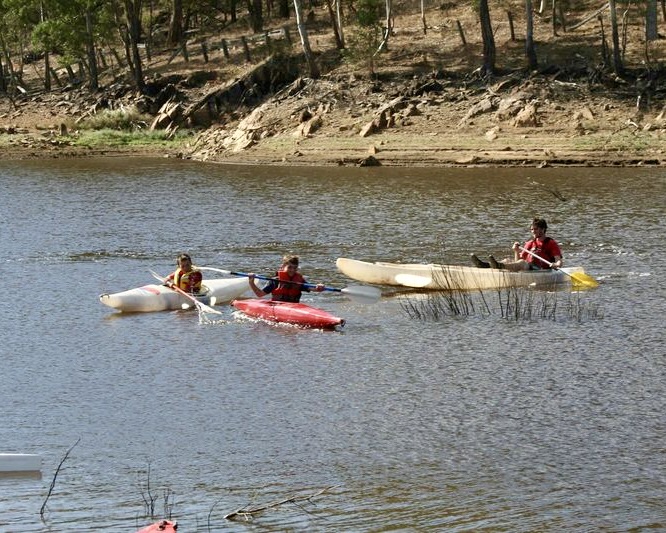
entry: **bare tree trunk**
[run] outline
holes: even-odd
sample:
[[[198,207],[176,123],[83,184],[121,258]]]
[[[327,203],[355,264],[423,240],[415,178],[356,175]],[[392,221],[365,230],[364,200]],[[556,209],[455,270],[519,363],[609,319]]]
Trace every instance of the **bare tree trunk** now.
[[[306,61],[308,65],[310,76],[315,79],[321,75],[314,59],[314,56],[310,46],[307,30],[305,26],[305,22],[303,17],[301,0],[293,0],[295,11],[297,26]]]
[[[533,30],[533,11],[532,0],[525,0],[526,18],[526,55],[528,62],[528,68],[531,70],[536,70],[538,65],[536,53],[534,45]]]
[[[509,26],[510,31],[511,41],[514,42],[516,41],[514,25],[513,21],[513,17],[511,11],[507,11],[507,15]]]
[[[557,29],[557,0],[552,0],[552,8],[551,12],[552,24],[553,34],[554,36],[558,36]]]
[[[182,42],[183,36],[183,4],[182,0],[172,0],[171,5],[172,9],[168,35],[168,42],[172,45],[176,45]]]
[[[7,68],[9,75],[9,80],[10,86],[17,78],[16,74],[13,67],[13,63],[8,49],[5,40],[0,32],[0,47],[5,58],[5,64]],[[7,85],[5,83],[5,89],[7,89]],[[2,74],[4,77],[4,72]]]
[[[342,9],[342,4],[341,0],[336,0],[336,16],[339,34],[344,49],[345,45],[345,42],[343,26],[342,22],[343,18]]]
[[[247,6],[248,8],[250,25],[254,33],[260,33],[263,29],[263,21],[262,0],[247,0]]]
[[[44,87],[46,91],[51,91],[52,88],[51,81],[50,60],[49,51],[47,48],[44,52]],[[45,19],[44,10],[44,6],[43,2],[40,2],[40,19],[43,23]]]
[[[129,43],[130,58],[132,62],[131,67],[137,89],[143,93],[145,85],[143,77],[142,66],[142,62],[139,51],[138,45],[140,40],[141,29],[142,0],[124,0],[125,5]]]
[[[658,39],[657,20],[657,0],[647,0],[646,5],[646,41],[653,41]]]
[[[2,58],[2,54],[0,54],[0,92],[5,93],[7,89],[6,82],[5,83],[4,68]]]
[[[488,0],[479,0],[479,13],[482,31],[483,49],[483,71],[486,76],[493,76],[495,69],[495,58],[496,50],[488,5]]]
[[[287,0],[278,0],[278,15],[279,17],[284,19],[288,19],[290,15],[289,10],[289,1]]]
[[[421,0],[420,4],[421,10],[421,18],[424,36],[425,35],[427,34],[427,26],[425,12],[425,0]]]
[[[377,53],[379,52],[388,50],[388,42],[390,37],[392,33],[392,0],[385,0],[386,23],[385,24],[383,39],[378,48]]]
[[[615,74],[619,76],[623,74],[624,72],[620,51],[619,38],[616,9],[616,0],[609,0],[610,14],[611,29],[613,48],[613,66]]]
[[[332,25],[334,36],[336,43],[336,48],[341,51],[344,47],[344,44],[341,38],[338,27],[338,20],[337,20],[330,0],[326,0],[326,4],[329,15]]]
[[[91,91],[97,91],[99,87],[99,77],[97,59],[94,39],[92,15],[89,8],[86,8],[85,16],[86,28],[86,50],[90,75],[90,78],[88,86]]]

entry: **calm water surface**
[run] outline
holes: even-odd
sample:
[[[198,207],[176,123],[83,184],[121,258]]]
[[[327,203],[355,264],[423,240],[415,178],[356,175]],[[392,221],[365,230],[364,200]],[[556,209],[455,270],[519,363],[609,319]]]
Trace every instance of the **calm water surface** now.
[[[0,478],[0,532],[134,530],[148,522],[143,503],[148,479],[158,517],[163,514],[165,493],[182,531],[632,531],[666,529],[666,372],[663,325],[665,291],[659,277],[664,267],[663,227],[666,169],[294,169],[212,166],[176,160],[0,162],[0,236],[4,305],[0,306],[0,451],[38,453],[44,458],[42,478]],[[545,216],[570,265],[579,264],[602,282],[599,288],[579,295],[581,305],[597,306],[602,312],[578,322],[561,313],[555,320],[507,320],[497,314],[418,321],[405,314],[403,303],[424,297],[416,293],[385,297],[375,305],[360,305],[337,293],[309,294],[304,299],[348,320],[341,332],[301,331],[242,320],[223,307],[229,323],[200,326],[195,313],[173,312],[122,315],[100,305],[97,295],[152,283],[149,268],[167,274],[178,252],[188,250],[199,265],[271,274],[285,251],[299,253],[308,280],[339,287],[354,283],[335,270],[335,258],[344,256],[368,260],[467,263],[470,253],[505,255],[512,241],[526,239],[533,214]],[[222,516],[245,505],[269,503],[295,494],[310,494],[332,486],[312,504],[288,505],[262,513],[251,522],[227,522]],[[80,439],[58,473],[43,522],[38,514],[63,455]]]

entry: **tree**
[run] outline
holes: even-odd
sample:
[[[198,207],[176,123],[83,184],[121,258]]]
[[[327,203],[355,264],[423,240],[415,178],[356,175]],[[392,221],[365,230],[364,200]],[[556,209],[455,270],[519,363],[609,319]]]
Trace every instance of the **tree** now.
[[[526,46],[525,44],[526,55],[528,62],[528,68],[531,70],[536,70],[537,66],[537,57],[534,45],[533,28],[533,8],[531,0],[525,0],[526,18]]]
[[[284,19],[288,19],[290,15],[289,8],[289,1],[287,0],[278,0],[278,15],[279,17]]]
[[[130,66],[137,89],[142,93],[145,88],[145,83],[143,77],[143,70],[141,57],[139,51],[139,46],[141,34],[141,24],[142,0],[124,0],[125,15],[126,23],[126,35],[128,39],[127,43]]]
[[[383,35],[382,40],[378,48],[377,52],[384,51],[388,49],[388,41],[391,35],[393,30],[392,9],[392,0],[385,0],[385,25],[383,31]]]
[[[337,13],[334,12],[333,7],[330,0],[326,0],[326,4],[329,15],[331,22],[337,49],[344,49],[344,43],[342,31],[341,20]],[[339,0],[337,0],[338,7],[340,3]]]
[[[247,0],[247,5],[250,25],[254,33],[260,33],[263,29],[263,21],[262,0]]]
[[[483,47],[483,65],[482,69],[485,76],[493,76],[495,69],[495,58],[496,50],[487,0],[478,0],[478,7],[482,33]]]
[[[50,52],[57,50],[61,55],[62,61],[67,64],[78,63],[85,65],[88,72],[88,88],[94,92],[99,87],[97,55],[97,42],[108,37],[111,33],[110,4],[103,0],[38,0],[39,20],[35,25],[32,32],[32,41],[34,46],[44,53],[45,77],[45,88],[50,91]]]
[[[319,69],[314,59],[314,56],[310,46],[308,34],[304,22],[302,10],[301,0],[293,0],[294,4],[297,26],[303,49],[311,78],[319,78],[320,74]]]
[[[184,34],[183,29],[183,0],[171,0],[171,15],[168,36],[168,42],[173,45],[181,43]]]
[[[609,0],[610,17],[613,48],[613,66],[615,74],[621,76],[624,72],[624,68],[622,62],[620,50],[619,37],[616,8],[616,0]]]
[[[658,39],[657,22],[657,0],[647,0],[646,7],[646,41],[653,41]]]
[[[349,42],[345,51],[345,56],[353,62],[365,63],[370,75],[374,77],[375,71],[375,58],[379,50],[383,37],[383,32],[381,22],[380,23],[382,0],[358,0],[356,7],[356,19],[357,25],[354,31],[349,38]]]

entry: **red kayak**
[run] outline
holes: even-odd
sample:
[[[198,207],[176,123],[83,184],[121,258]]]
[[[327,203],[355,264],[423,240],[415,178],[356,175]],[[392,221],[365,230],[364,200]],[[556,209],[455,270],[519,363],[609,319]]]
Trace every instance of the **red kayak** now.
[[[256,318],[278,323],[287,323],[309,328],[329,329],[344,325],[345,321],[323,310],[300,303],[283,302],[277,301],[257,299],[247,299],[245,300],[236,300],[232,302],[233,306],[247,315]]]
[[[167,520],[160,520],[160,521],[150,525],[137,531],[137,533],[177,533],[178,524],[174,522]]]

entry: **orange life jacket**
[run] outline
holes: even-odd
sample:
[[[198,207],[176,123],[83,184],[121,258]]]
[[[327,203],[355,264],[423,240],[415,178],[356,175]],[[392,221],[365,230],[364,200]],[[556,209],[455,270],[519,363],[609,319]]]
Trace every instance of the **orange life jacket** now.
[[[197,293],[201,291],[202,275],[200,271],[194,269],[189,272],[185,272],[179,267],[174,274],[173,283],[182,290],[191,293]]]
[[[272,292],[272,300],[298,303],[300,300],[301,294],[303,290],[303,284],[307,282],[304,277],[299,273],[295,273],[293,277],[290,278],[286,270],[279,270],[276,274],[278,281],[278,285]]]

